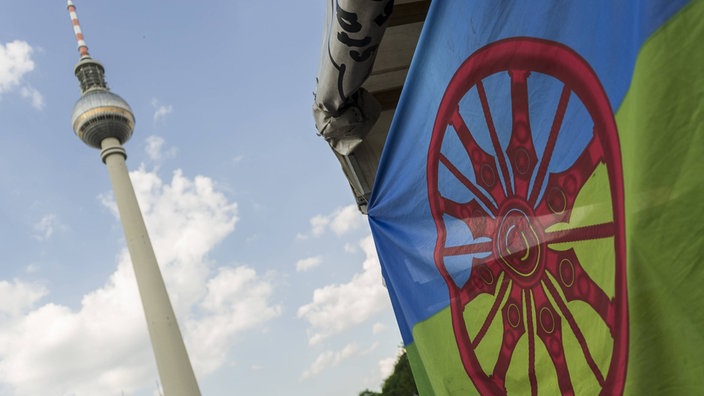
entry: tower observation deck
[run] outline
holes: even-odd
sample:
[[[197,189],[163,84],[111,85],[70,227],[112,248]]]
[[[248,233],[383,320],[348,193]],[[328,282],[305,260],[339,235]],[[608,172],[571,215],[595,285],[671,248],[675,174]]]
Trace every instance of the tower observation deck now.
[[[134,130],[135,120],[132,110],[125,100],[109,90],[105,77],[105,67],[90,56],[79,24],[75,6],[71,0],[66,0],[81,58],[73,70],[80,84],[81,95],[74,106],[71,121],[75,133],[85,144],[101,150],[101,158],[107,167],[135,274],[160,379],[166,396],[199,396],[200,392],[166,289],[136,197],[125,162],[127,156],[122,144],[129,140]]]
[[[102,64],[91,57],[84,39],[76,13],[76,8],[71,0],[67,0],[67,5],[73,26],[81,57],[74,69],[74,73],[79,81],[82,95],[73,108],[72,125],[77,136],[85,143],[94,148],[101,148],[101,142],[106,138],[111,137],[116,138],[122,145],[131,137],[135,123],[135,119],[131,109],[125,100],[109,90],[105,77],[105,70]]]

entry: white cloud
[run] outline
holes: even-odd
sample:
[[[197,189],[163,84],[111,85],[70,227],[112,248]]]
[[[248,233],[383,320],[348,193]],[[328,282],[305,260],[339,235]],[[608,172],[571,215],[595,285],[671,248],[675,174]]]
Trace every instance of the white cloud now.
[[[314,256],[303,259],[296,261],[296,272],[304,272],[312,269],[319,266],[322,262],[322,256]]]
[[[233,165],[239,165],[245,158],[245,156],[240,154],[233,157],[232,160],[231,159]]]
[[[34,70],[35,65],[31,58],[32,48],[26,41],[15,40],[4,45],[0,42],[0,94],[11,91],[21,85],[22,78],[25,74]]]
[[[383,286],[379,263],[371,236],[368,236],[361,241],[360,246],[366,254],[362,272],[354,275],[348,283],[329,285],[315,290],[313,294],[313,301],[300,307],[297,313],[298,317],[306,320],[309,324],[309,344],[314,345],[332,335],[337,334],[353,326],[363,323],[376,314],[388,308],[390,304],[387,291]]]
[[[48,240],[54,233],[56,229],[64,229],[65,227],[59,221],[55,214],[48,214],[44,216],[39,222],[34,225],[34,229],[35,233],[34,235],[35,239],[42,241]]]
[[[380,371],[381,378],[388,378],[393,372],[394,367],[398,358],[398,356],[394,357],[390,357],[385,359],[380,360],[378,363]]]
[[[172,113],[173,109],[172,105],[163,106],[163,105],[159,107],[158,107],[154,114],[154,121],[157,122],[164,119],[167,115]]]
[[[376,335],[377,334],[379,334],[385,331],[388,327],[388,326],[382,323],[378,322],[372,326],[372,333]]]
[[[218,191],[212,179],[202,176],[197,176],[192,180],[184,177],[181,170],[173,172],[171,183],[163,183],[156,173],[147,171],[143,165],[130,173],[139,202],[167,285],[175,289],[175,293],[170,293],[175,306],[191,306],[201,296],[209,271],[207,263],[203,261],[208,251],[234,230],[237,219],[237,204],[228,202],[224,194]]]
[[[193,339],[192,348],[190,352],[192,361],[196,371],[202,374],[210,373],[219,367],[225,362],[229,346],[233,344],[237,334],[249,329],[258,328],[268,321],[280,315],[282,307],[267,305],[273,291],[272,285],[258,276],[255,270],[248,267],[238,267],[236,268],[221,268],[216,276],[210,279],[207,284],[207,293],[198,306],[207,314],[199,320],[193,320],[188,323],[189,338]]]
[[[329,227],[336,235],[342,235],[352,230],[360,227],[363,223],[363,216],[355,205],[349,205],[335,212],[331,218]]]
[[[34,263],[27,265],[24,270],[28,273],[35,273],[39,271],[40,270],[40,266]]]
[[[161,151],[162,147],[165,142],[163,138],[155,136],[149,136],[146,140],[145,150],[150,159],[154,161],[161,159]]]
[[[388,378],[393,372],[397,362],[401,356],[405,351],[403,347],[399,347],[396,352],[395,356],[383,359],[377,362],[380,370],[380,378]]]
[[[0,380],[13,388],[16,395],[58,394],[63,395],[73,392],[77,394],[106,394],[117,389],[132,391],[140,383],[154,377],[154,371],[150,366],[154,359],[150,359],[143,314],[134,306],[139,306],[135,283],[127,260],[122,259],[118,268],[106,285],[84,297],[79,311],[75,312],[66,307],[50,303],[3,324],[0,333]]]
[[[157,375],[132,268],[127,251],[123,250],[117,257],[117,269],[103,286],[83,296],[78,310],[51,303],[32,308],[47,292],[44,288],[16,281],[12,284],[0,281],[0,299],[5,317],[0,316],[0,382],[16,396],[47,394],[58,395],[87,395],[110,394],[122,391],[128,394],[139,388],[156,383]],[[170,182],[163,182],[157,174],[140,167],[131,176],[172,301],[197,375],[206,375],[221,366],[242,332],[260,326],[280,314],[281,308],[268,302],[273,292],[272,283],[247,266],[214,268],[207,256],[213,247],[233,231],[237,221],[237,206],[219,191],[211,179],[201,176],[190,179],[175,171]],[[110,199],[103,197],[105,203],[114,206]]]
[[[42,285],[31,283],[27,283],[16,279],[11,283],[4,280],[0,281],[0,314],[15,316],[19,315],[34,306],[37,301],[49,293]]]
[[[42,109],[44,105],[43,97],[39,91],[23,83],[23,77],[28,73],[34,70],[35,66],[34,62],[31,57],[33,49],[27,42],[19,40],[15,40],[4,44],[0,43],[0,94],[8,93],[19,89],[20,95],[24,98],[29,99],[33,106],[38,109]]]
[[[309,368],[303,372],[301,379],[305,380],[319,374],[329,368],[337,366],[343,361],[353,357],[362,355],[367,353],[369,351],[360,351],[359,347],[355,344],[347,344],[342,350],[336,351],[328,350],[320,354]]]
[[[336,235],[341,236],[349,232],[362,226],[364,222],[364,218],[355,205],[349,205],[345,207],[336,209],[335,211],[327,215],[317,215],[309,220],[311,226],[310,235],[316,237],[320,237],[328,231],[332,231]],[[309,235],[300,234],[296,237],[299,239],[307,239]]]
[[[27,86],[23,86],[20,90],[21,96],[26,99],[29,99],[33,107],[34,107],[38,110],[42,110],[44,107],[44,100],[43,96],[39,91],[32,87]]]
[[[322,235],[325,231],[330,222],[330,218],[322,215],[318,215],[310,219],[311,228],[311,232],[313,236],[318,236]]]
[[[153,115],[153,122],[156,123],[164,120],[167,116],[173,112],[173,105],[160,105],[158,99],[151,99],[152,106],[156,109]]]
[[[155,162],[159,161],[165,158],[170,158],[174,157],[177,153],[177,149],[174,147],[169,148],[168,150],[164,151],[165,140],[161,137],[157,136],[150,136],[146,138],[145,151],[150,159]]]

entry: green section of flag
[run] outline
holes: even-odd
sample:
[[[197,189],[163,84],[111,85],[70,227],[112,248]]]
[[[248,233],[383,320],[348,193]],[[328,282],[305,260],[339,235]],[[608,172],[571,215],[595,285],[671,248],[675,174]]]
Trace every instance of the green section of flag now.
[[[406,347],[408,352],[417,386],[421,396],[477,395],[478,394],[464,370],[459,354],[452,328],[450,309],[446,308],[425,321],[419,323],[413,328],[414,343]],[[418,380],[419,376],[424,377],[423,381]]]
[[[431,387],[430,380],[424,366],[416,344],[413,343],[405,347],[408,356],[416,386],[422,396],[430,395],[434,395]]]
[[[672,18],[647,41],[640,52],[630,89],[617,114],[617,119],[623,158],[628,246],[628,281],[630,332],[630,346],[626,394],[680,395],[702,394],[704,388],[704,1],[696,1]]]

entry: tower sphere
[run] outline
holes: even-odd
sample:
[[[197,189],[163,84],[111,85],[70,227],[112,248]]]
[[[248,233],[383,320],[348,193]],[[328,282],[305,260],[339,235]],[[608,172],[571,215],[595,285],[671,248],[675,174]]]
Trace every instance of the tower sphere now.
[[[75,6],[71,0],[67,0],[67,6],[73,26],[81,58],[73,70],[79,81],[81,90],[81,96],[74,106],[71,122],[76,135],[87,145],[100,149],[102,141],[108,138],[116,138],[122,145],[130,138],[134,129],[135,119],[130,107],[121,97],[109,91],[104,75],[105,69],[101,64],[90,56],[79,24]]]
[[[72,125],[77,136],[88,145],[95,148],[101,148],[101,142],[106,138],[113,137],[124,143],[131,137],[135,123],[134,116],[128,104],[119,96],[105,89],[94,89],[86,92],[79,98],[74,106],[72,116]]]

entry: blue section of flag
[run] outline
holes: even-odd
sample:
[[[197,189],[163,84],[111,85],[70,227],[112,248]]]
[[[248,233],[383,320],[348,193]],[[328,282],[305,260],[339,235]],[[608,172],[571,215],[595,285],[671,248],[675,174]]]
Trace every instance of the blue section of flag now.
[[[460,65],[476,50],[494,41],[517,36],[535,37],[563,43],[577,52],[594,68],[602,83],[614,110],[618,109],[630,84],[630,78],[640,46],[661,24],[689,2],[685,0],[574,1],[444,0],[432,3],[383,153],[369,207],[369,219],[386,280],[405,344],[412,342],[411,328],[448,305],[448,289],[436,268],[433,255],[437,236],[436,227],[429,208],[426,167],[429,143],[439,103],[450,80]],[[557,141],[556,151],[563,154],[549,165],[549,172],[555,172],[567,168],[586,145],[589,134],[580,134],[576,131]],[[551,121],[556,99],[537,100],[531,99],[531,124],[533,131],[550,130],[543,125]],[[467,279],[470,270],[448,263],[453,280],[459,284]],[[565,117],[580,126],[579,118],[588,116],[578,106],[572,106]],[[508,92],[500,87],[507,81],[487,79],[487,92]],[[491,108],[500,111],[507,102],[503,96],[489,96]],[[559,86],[551,87],[549,79],[541,80],[539,76],[531,80],[530,84],[541,84],[541,90],[560,90]],[[469,112],[479,111],[477,100],[467,96],[461,106]],[[541,151],[548,134],[534,133],[536,149]],[[490,145],[485,134],[477,133],[477,143],[489,152]],[[505,119],[497,117],[497,130],[510,131]],[[459,145],[442,149],[450,155],[454,152],[461,154],[463,148]],[[499,135],[503,148],[507,146],[508,134]],[[482,126],[469,126],[480,131]],[[545,95],[555,99],[560,95]]]

